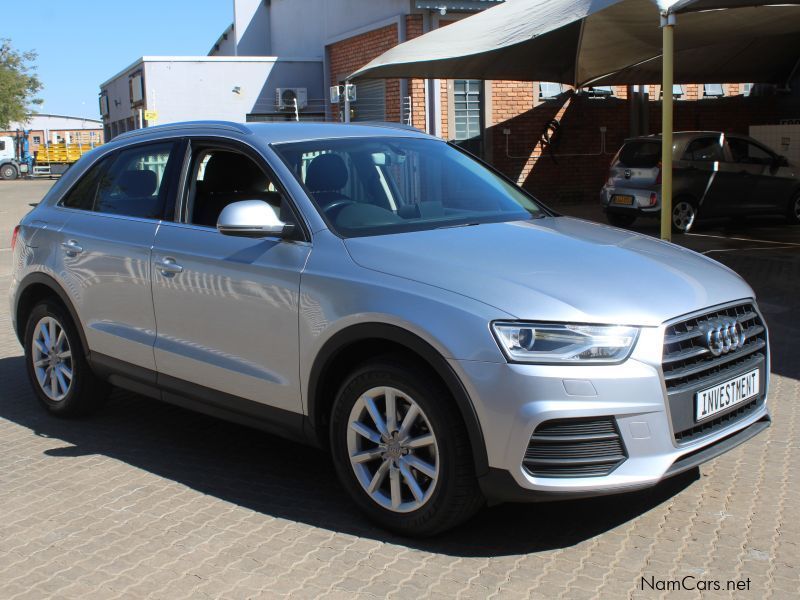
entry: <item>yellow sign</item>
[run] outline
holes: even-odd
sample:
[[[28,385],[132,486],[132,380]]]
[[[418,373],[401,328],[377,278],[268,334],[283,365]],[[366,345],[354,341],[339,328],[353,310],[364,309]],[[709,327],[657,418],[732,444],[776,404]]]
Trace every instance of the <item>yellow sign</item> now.
[[[144,111],[144,117],[148,122],[157,121],[159,117],[158,112],[154,110],[148,110]]]

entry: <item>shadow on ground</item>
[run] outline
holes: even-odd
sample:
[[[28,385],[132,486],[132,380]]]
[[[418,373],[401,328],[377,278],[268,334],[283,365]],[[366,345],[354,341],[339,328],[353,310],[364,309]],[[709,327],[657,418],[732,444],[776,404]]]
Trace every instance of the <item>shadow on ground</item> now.
[[[649,490],[620,496],[555,503],[504,505],[484,509],[466,524],[435,539],[422,541],[399,538],[369,525],[352,504],[337,481],[327,453],[283,440],[277,437],[201,415],[126,392],[117,391],[98,415],[82,419],[59,419],[46,413],[29,389],[21,356],[0,359],[0,381],[4,382],[0,405],[0,417],[32,430],[38,435],[64,441],[63,445],[45,452],[48,456],[69,457],[103,455],[172,480],[205,494],[261,513],[350,534],[456,556],[495,556],[526,553],[571,546],[630,520],[664,502],[699,478],[697,469]]]

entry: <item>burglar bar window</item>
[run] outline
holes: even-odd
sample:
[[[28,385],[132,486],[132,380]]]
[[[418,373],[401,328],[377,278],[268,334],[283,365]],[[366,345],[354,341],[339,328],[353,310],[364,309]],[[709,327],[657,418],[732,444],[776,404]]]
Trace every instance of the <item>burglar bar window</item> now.
[[[455,129],[455,140],[466,140],[481,136],[481,80],[455,80],[453,97],[454,105]]]
[[[549,82],[539,82],[539,100],[545,100],[552,99],[556,97],[563,92],[563,86],[561,83]]]
[[[704,87],[703,96],[706,97],[720,97],[724,96],[724,93],[722,84],[704,84],[703,89]]]

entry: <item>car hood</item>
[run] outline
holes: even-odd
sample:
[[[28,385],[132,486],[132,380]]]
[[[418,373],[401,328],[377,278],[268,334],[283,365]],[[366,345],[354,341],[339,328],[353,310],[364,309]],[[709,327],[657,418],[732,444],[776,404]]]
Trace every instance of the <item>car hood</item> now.
[[[733,271],[706,257],[678,246],[639,234],[567,217],[548,217],[534,220],[455,227],[407,233],[345,239],[345,244],[354,261],[362,267],[446,289],[493,306],[519,319],[643,325],[657,325],[671,318],[725,302],[752,297],[752,289]]]

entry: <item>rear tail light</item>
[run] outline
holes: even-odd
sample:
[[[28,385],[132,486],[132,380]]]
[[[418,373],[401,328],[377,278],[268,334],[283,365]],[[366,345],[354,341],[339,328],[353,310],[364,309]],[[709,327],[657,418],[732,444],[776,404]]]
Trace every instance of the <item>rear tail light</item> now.
[[[649,206],[651,207],[656,206],[657,202],[657,195],[655,192],[651,192],[649,199]]]
[[[12,234],[11,243],[11,251],[13,252],[15,248],[16,243],[19,232],[20,227],[18,224],[14,229]]]
[[[655,182],[657,184],[661,184],[662,182],[662,164],[660,161],[657,166],[658,170]]]

